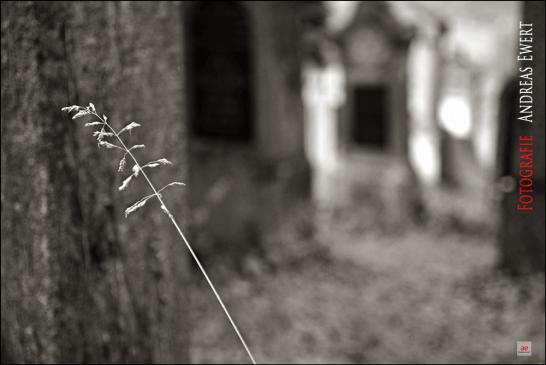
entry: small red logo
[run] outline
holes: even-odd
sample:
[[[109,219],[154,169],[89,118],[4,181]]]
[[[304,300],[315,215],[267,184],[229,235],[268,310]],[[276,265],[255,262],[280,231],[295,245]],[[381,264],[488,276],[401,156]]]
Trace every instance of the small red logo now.
[[[517,356],[531,356],[532,344],[532,342],[530,341],[517,341]]]

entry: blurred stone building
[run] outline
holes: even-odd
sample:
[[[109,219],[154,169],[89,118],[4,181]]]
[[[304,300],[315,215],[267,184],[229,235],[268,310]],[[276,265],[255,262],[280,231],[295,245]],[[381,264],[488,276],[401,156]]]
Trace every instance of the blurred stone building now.
[[[184,4],[184,38],[186,54],[187,98],[190,173],[188,184],[191,209],[194,213],[192,237],[198,244],[199,249],[230,252],[237,256],[242,250],[257,249],[266,236],[272,239],[297,205],[307,199],[309,193],[310,175],[309,166],[304,156],[303,133],[303,108],[301,100],[301,69],[305,48],[305,31],[315,12],[315,3],[282,2],[196,2]]]
[[[395,16],[386,2],[361,2],[351,23],[338,35],[346,74],[346,102],[340,110],[340,146],[344,168],[348,172],[347,201],[362,199],[383,215],[397,222],[403,221],[412,212],[411,207],[415,202],[411,192],[417,184],[408,157],[408,113],[407,72],[408,50],[414,31],[400,22]]]
[[[360,2],[351,21],[344,27],[331,36],[338,48],[337,62],[344,75],[333,85],[341,88],[342,97],[333,95],[332,105],[337,111],[335,133],[330,137],[323,133],[322,145],[327,145],[327,139],[335,137],[335,160],[330,162],[331,168],[326,169],[325,183],[321,185],[318,195],[330,205],[339,207],[355,205],[368,209],[376,216],[387,218],[390,222],[402,222],[414,213],[419,201],[417,183],[408,155],[409,127],[407,81],[408,50],[415,30],[401,22],[395,15],[387,2],[375,1],[371,2]],[[319,102],[312,104],[314,99],[308,98],[311,110],[319,106]],[[322,78],[328,77],[327,69]],[[320,147],[316,146],[314,150],[318,151]],[[315,125],[318,130],[322,127]]]

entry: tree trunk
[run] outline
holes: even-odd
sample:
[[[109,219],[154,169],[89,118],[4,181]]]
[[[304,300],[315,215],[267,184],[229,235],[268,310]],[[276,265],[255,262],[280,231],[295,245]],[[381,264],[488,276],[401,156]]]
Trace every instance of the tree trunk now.
[[[175,4],[140,4],[44,2],[2,2],[2,147],[1,296],[2,362],[87,362],[188,362],[186,300],[187,256],[168,220],[155,205],[126,220],[122,216],[125,204],[145,193],[145,186],[137,184],[126,198],[116,190],[121,176],[115,176],[118,155],[109,151],[98,151],[88,131],[59,111],[62,106],[92,101],[116,123],[127,121],[115,117],[140,118],[148,135],[134,133],[131,140],[156,146],[145,154],[151,159],[160,153],[178,162],[178,169],[168,172],[184,178],[184,135],[181,111],[181,78],[176,66],[180,59],[181,45],[166,42],[175,31],[165,32],[165,28],[179,21]],[[170,208],[180,220],[186,198],[179,193],[172,193]],[[169,52],[158,61],[152,57]],[[158,109],[159,99],[165,109]]]

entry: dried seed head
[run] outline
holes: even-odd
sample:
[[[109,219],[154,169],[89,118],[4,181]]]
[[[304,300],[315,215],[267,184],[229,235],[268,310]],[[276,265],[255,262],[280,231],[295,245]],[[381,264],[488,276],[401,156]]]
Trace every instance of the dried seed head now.
[[[73,106],[69,106],[61,108],[62,111],[70,113],[70,112],[75,111],[76,111],[82,108],[81,106],[75,105],[71,105]]]
[[[118,133],[118,135],[126,131],[129,131],[137,127],[141,127],[139,126],[141,125],[135,122],[131,122],[121,129]]]
[[[133,173],[136,178],[139,174],[140,172],[140,168],[136,163],[132,168]]]
[[[172,165],[172,162],[164,158],[159,159],[154,161],[151,161],[147,163],[143,166],[143,168],[147,167],[152,168],[157,167],[161,165]]]
[[[114,133],[102,131],[102,130],[100,131],[95,131],[93,134],[93,136],[96,136],[99,141],[103,139],[105,137],[113,137],[114,135]]]
[[[120,148],[120,147],[111,143],[104,141],[100,140],[98,144],[100,148],[101,147],[105,147],[109,149],[114,148]]]
[[[169,211],[165,205],[163,204],[161,204],[161,208],[164,213],[170,216],[171,215]]]
[[[147,201],[151,198],[155,196],[155,194],[151,194],[141,199],[129,207],[125,210],[125,217],[126,217],[131,213],[135,211],[145,205]]]
[[[76,119],[87,115],[92,114],[86,109],[85,109],[78,111],[72,118],[72,119]]]
[[[126,164],[126,153],[120,161],[119,165],[118,172],[123,172]]]
[[[128,177],[123,181],[121,186],[119,186],[118,190],[121,191],[125,189],[127,187],[134,176],[132,173],[129,177]]]
[[[141,144],[139,145],[135,145],[129,148],[129,152],[130,151],[134,149],[140,149],[145,148],[145,145]]]
[[[166,185],[157,191],[160,192],[167,188],[171,186],[185,186],[185,184],[184,183],[175,181],[176,182],[172,182]]]
[[[172,165],[172,162],[166,159],[166,158],[162,158],[156,161],[157,162],[164,165]]]

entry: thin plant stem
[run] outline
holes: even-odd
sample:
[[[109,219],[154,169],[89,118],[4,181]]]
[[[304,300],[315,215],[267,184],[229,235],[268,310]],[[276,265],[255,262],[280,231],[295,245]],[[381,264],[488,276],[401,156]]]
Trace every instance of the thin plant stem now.
[[[199,259],[170,211],[164,202],[160,193],[158,192],[148,176],[136,158],[120,137],[119,135],[109,123],[95,112],[91,113],[98,118],[113,133],[121,145],[123,150],[129,155],[148,184],[161,205],[162,210],[167,214],[186,246],[214,294],[234,330],[247,353],[253,364],[256,364],[255,360],[236,324],[235,323],[216,289]]]

